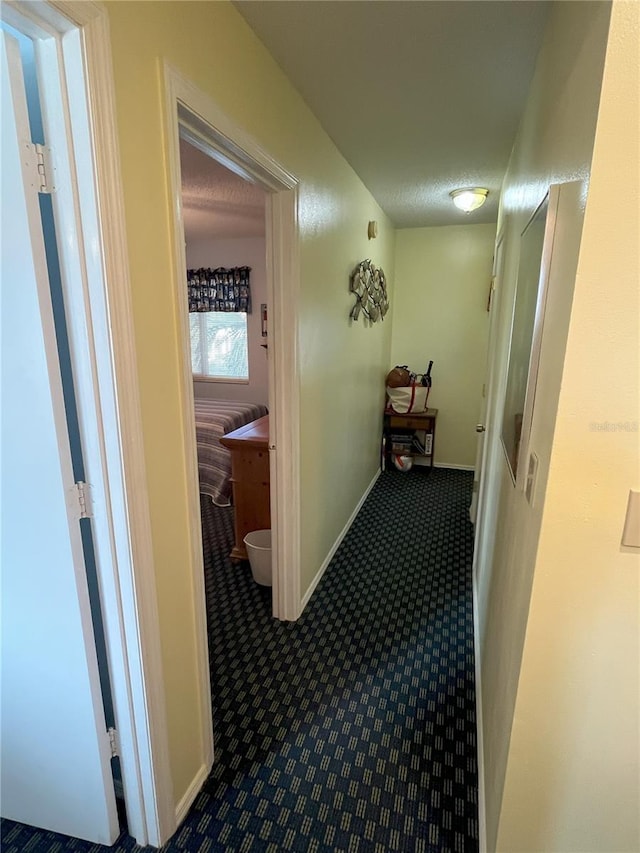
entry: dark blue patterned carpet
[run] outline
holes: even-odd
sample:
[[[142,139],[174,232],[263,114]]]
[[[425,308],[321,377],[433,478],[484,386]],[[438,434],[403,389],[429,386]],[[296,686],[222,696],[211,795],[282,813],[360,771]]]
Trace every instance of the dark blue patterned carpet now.
[[[202,504],[216,751],[214,770],[177,835],[163,848],[169,851],[248,853],[255,851],[344,851],[348,853],[387,853],[391,851],[471,853],[478,850],[477,779],[471,573],[473,530],[468,519],[472,474],[444,469],[415,469],[408,474],[390,471],[380,477],[298,623],[279,623],[270,617],[270,592],[254,585],[248,566],[233,566],[226,557],[233,539],[231,510],[214,507],[207,497]],[[142,851],[124,834],[114,848],[105,848],[3,821],[3,851],[68,851]]]

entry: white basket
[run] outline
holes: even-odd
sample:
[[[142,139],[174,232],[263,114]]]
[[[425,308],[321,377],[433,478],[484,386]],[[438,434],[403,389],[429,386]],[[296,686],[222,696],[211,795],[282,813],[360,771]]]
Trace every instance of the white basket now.
[[[272,586],[272,560],[271,537],[271,529],[259,530],[248,533],[243,540],[246,547],[253,577],[255,582],[260,585],[267,586]]]

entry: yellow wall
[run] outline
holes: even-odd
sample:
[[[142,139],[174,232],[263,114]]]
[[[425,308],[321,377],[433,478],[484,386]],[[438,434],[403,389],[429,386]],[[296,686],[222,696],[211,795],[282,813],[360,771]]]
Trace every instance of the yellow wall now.
[[[504,235],[504,273],[497,297],[495,372],[496,410],[490,408],[489,452],[496,454],[498,479],[496,540],[492,562],[480,567],[477,580],[481,650],[484,773],[488,850],[495,848],[506,764],[542,516],[559,509],[555,502],[545,508],[545,489],[551,463],[556,412],[560,393],[565,348],[568,334],[601,83],[610,9],[609,3],[558,3],[552,6],[529,95],[504,182],[498,231]],[[574,182],[563,189],[558,214],[530,447],[539,457],[538,481],[535,501],[532,506],[512,483],[495,425],[500,422],[521,232],[552,183]],[[575,569],[580,584],[581,568],[568,555],[558,552],[552,560],[553,569]],[[546,646],[546,664],[549,673],[554,672],[561,652]],[[580,498],[569,481],[563,499],[566,506]],[[581,454],[579,464],[586,475],[592,470],[592,454]],[[541,672],[535,686],[542,698],[547,691],[545,674]],[[548,849],[532,843],[530,847],[513,848],[501,838],[502,849]],[[561,617],[549,613],[549,620],[569,618],[570,604]],[[585,399],[594,400],[593,387]],[[573,531],[567,528],[567,542]]]
[[[495,225],[464,225],[398,230],[396,237],[396,275],[392,341],[390,366],[407,363],[415,372],[424,372],[429,359],[433,360],[433,385],[429,398],[429,406],[439,409],[436,448],[436,463],[474,466],[477,441],[475,426],[479,415],[485,368],[489,316],[486,310],[496,229]]]
[[[391,321],[367,329],[360,323],[350,327],[347,318],[353,302],[348,290],[349,274],[358,261],[371,256],[393,283],[393,230],[377,205],[277,66],[231,4],[224,2],[108,2],[116,88],[116,103],[125,200],[144,435],[162,643],[172,773],[176,803],[184,794],[202,763],[198,710],[199,687],[195,665],[195,622],[192,597],[184,434],[180,403],[185,390],[181,385],[177,306],[183,284],[173,274],[171,204],[162,118],[162,62],[164,58],[211,97],[282,166],[300,178],[301,284],[300,309],[302,592],[308,587],[378,467],[383,380],[389,361]],[[367,238],[367,222],[376,218],[380,237],[371,243]]]
[[[628,490],[640,488],[640,333],[639,263],[640,207],[640,69],[639,64],[640,8],[636,2],[615,2],[613,6],[590,181],[545,504],[505,784],[498,848],[505,851],[640,851],[640,658],[639,588],[640,551],[620,547]]]

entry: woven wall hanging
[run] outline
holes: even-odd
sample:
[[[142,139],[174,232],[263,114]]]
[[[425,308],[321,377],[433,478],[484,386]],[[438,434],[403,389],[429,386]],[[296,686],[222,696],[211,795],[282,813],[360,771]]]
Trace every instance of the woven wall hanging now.
[[[371,324],[383,319],[389,309],[385,275],[382,269],[375,267],[371,260],[367,259],[359,263],[351,274],[350,281],[350,291],[356,295],[356,302],[350,313],[350,319],[357,321],[361,312]]]

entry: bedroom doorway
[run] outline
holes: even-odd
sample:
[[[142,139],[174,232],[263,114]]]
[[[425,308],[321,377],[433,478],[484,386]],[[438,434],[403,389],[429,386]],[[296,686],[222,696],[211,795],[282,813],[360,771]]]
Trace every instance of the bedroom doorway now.
[[[269,413],[269,433],[268,444],[273,566],[272,615],[281,620],[296,620],[300,613],[299,496],[299,410],[297,354],[297,300],[299,276],[297,213],[297,179],[286,171],[223,113],[215,102],[169,65],[165,63],[164,72],[169,172],[174,203],[176,282],[184,283],[188,265],[184,236],[180,148],[186,144],[212,161],[220,177],[226,170],[225,180],[239,179],[264,201],[264,249],[266,300],[253,298],[252,314],[245,317],[248,335],[252,334],[249,325],[258,325],[258,350],[266,369],[266,403]],[[176,301],[176,311],[182,332],[185,442],[190,466],[189,472],[194,574],[194,602],[200,623],[199,664],[203,682],[208,679],[206,643],[205,594],[203,581],[199,503],[199,492],[191,351],[191,326],[186,289],[181,285]],[[268,305],[268,353],[262,346],[261,304]],[[256,393],[248,381],[226,384],[236,398],[245,393]],[[217,383],[206,383],[208,389]]]
[[[269,357],[266,247],[266,192],[258,185],[231,171],[189,140],[189,134],[181,129],[180,147],[181,195],[187,275],[186,293],[189,315],[189,353],[192,368],[198,469],[206,569],[208,562],[244,562],[237,571],[248,571],[244,537],[254,529],[271,529],[268,431],[269,379],[268,361]],[[248,442],[253,453],[239,481],[237,455],[232,479],[232,454],[249,452],[242,447]],[[221,437],[242,429],[236,450],[232,451]],[[271,592],[265,588],[263,598]]]

